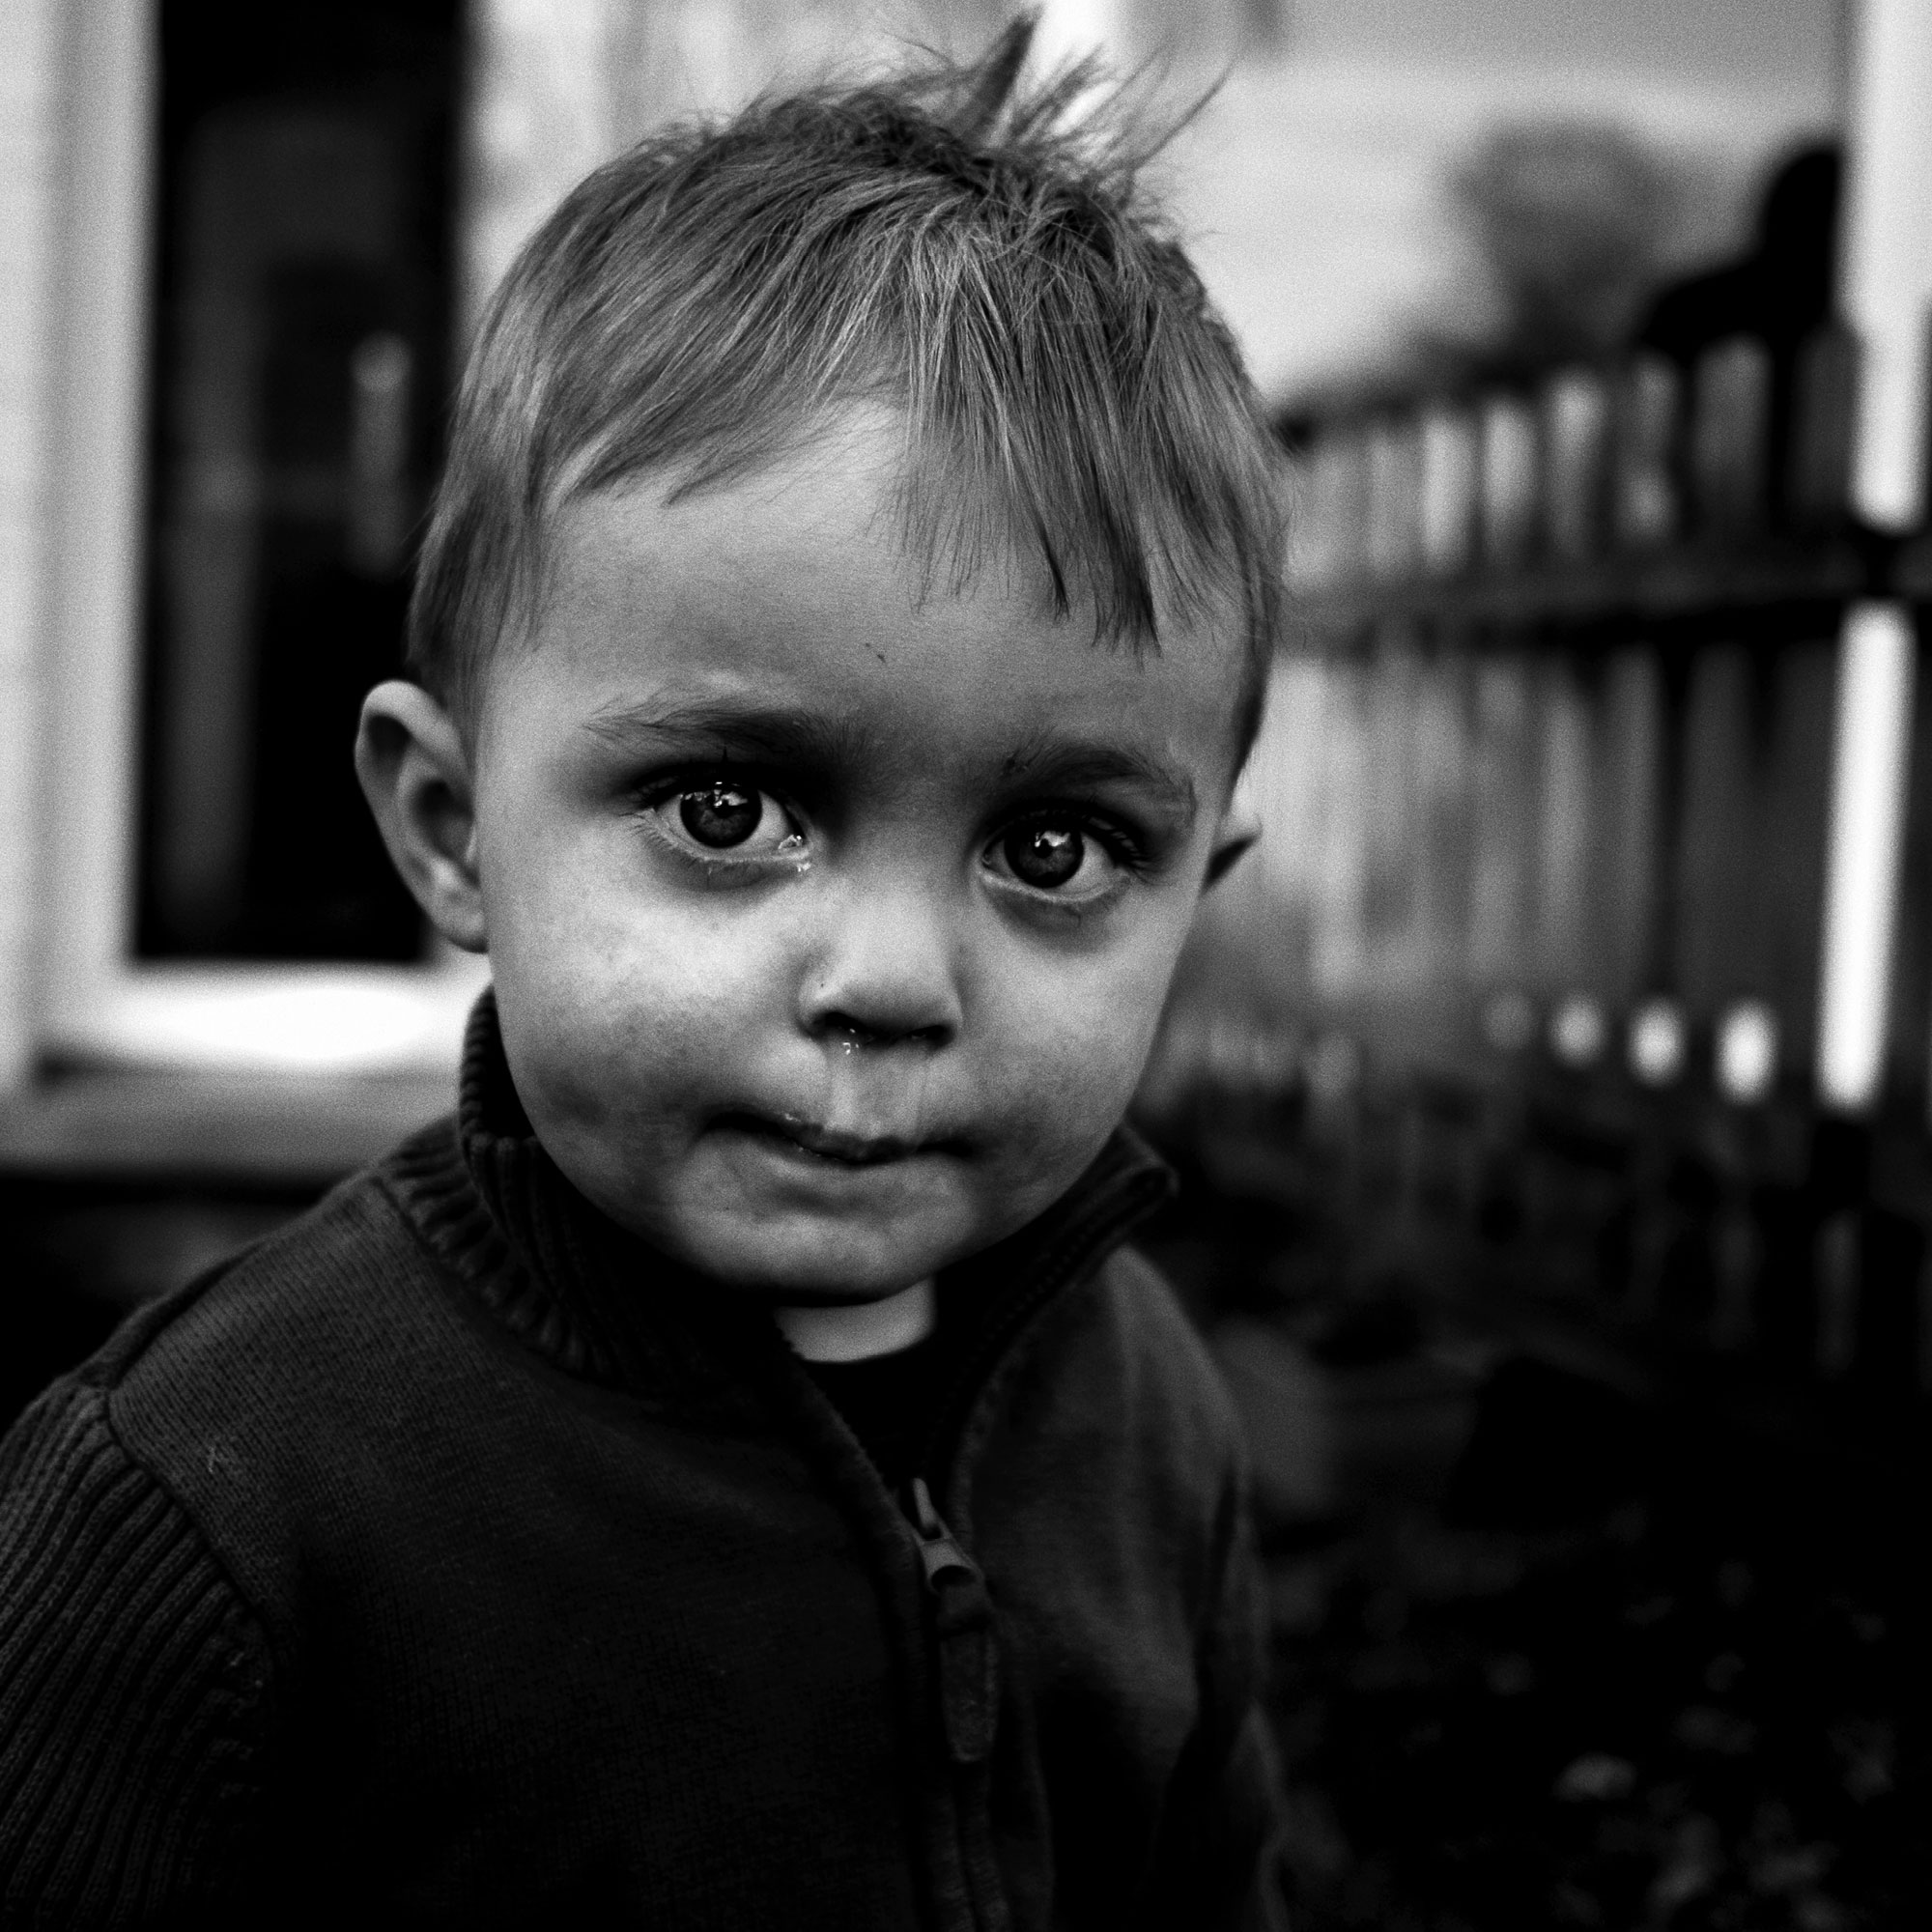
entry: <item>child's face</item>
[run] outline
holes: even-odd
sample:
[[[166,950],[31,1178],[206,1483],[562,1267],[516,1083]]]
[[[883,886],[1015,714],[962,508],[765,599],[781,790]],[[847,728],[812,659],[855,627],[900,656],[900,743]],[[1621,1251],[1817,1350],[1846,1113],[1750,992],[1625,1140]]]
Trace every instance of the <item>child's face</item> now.
[[[1060,1195],[1092,1159],[1128,1104],[1224,819],[1241,651],[1235,632],[1172,638],[1159,655],[1095,645],[1085,622],[1051,622],[1037,589],[990,565],[962,595],[930,592],[897,542],[891,427],[855,417],[849,431],[748,480],[667,505],[660,483],[582,502],[562,518],[552,591],[531,637],[492,669],[474,749],[475,866],[506,1053],[537,1135],[568,1177],[617,1222],[720,1279],[785,1299],[867,1299],[895,1292],[1014,1231]]]

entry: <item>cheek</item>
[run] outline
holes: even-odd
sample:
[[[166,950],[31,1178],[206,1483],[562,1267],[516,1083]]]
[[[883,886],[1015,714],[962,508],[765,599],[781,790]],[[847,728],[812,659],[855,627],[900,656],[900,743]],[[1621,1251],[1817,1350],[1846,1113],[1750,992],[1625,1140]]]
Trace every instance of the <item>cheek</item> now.
[[[644,1128],[671,1096],[704,1096],[741,1062],[747,1045],[786,1020],[788,978],[779,936],[729,899],[684,901],[639,894],[637,884],[589,867],[561,865],[533,869],[523,892],[502,895],[510,912],[491,925],[491,961],[504,1038],[520,1092],[534,1117]]]
[[[706,1092],[781,1014],[778,990],[782,977],[755,945],[719,947],[665,919],[653,919],[637,927],[610,919],[572,946],[554,928],[528,955],[526,970],[497,967],[498,1002],[517,1008],[527,1043],[541,1056],[553,1083],[567,1079],[598,1112],[634,1111],[671,1092]]]
[[[1034,1151],[1043,1153],[1049,1145],[1080,1146],[1090,1153],[1117,1123],[1135,1089],[1162,1009],[1179,941],[1161,930],[1141,945],[1094,962],[1061,963],[1060,970],[1047,974],[1026,960],[1010,963],[996,1001],[998,1039],[984,1060],[997,1109],[1011,1119],[1027,1122]]]

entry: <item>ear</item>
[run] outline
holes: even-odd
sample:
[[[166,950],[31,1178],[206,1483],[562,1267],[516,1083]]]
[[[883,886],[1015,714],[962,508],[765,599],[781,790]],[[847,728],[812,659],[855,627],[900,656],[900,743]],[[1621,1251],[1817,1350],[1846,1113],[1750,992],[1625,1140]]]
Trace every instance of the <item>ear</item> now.
[[[389,680],[374,689],[364,700],[355,748],[356,772],[394,866],[428,918],[443,937],[462,950],[480,952],[488,948],[479,873],[473,790],[469,760],[455,722],[430,693],[412,683]]]
[[[1204,889],[1210,889],[1226,876],[1261,837],[1262,828],[1259,818],[1246,804],[1245,799],[1237,795],[1223,815],[1208,861]]]

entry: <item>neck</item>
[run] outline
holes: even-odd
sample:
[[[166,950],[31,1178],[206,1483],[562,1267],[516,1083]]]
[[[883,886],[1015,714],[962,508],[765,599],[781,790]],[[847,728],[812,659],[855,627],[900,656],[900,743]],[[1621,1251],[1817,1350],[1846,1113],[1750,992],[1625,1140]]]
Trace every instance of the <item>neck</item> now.
[[[929,1276],[895,1293],[872,1302],[843,1305],[780,1304],[773,1309],[775,1320],[798,1355],[810,1362],[850,1362],[901,1351],[923,1340],[932,1330],[935,1319],[934,1282]]]

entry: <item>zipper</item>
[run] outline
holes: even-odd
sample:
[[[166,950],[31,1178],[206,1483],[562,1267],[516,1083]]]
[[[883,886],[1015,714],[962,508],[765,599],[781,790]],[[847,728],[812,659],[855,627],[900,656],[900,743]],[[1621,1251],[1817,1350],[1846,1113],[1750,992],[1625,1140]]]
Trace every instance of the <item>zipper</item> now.
[[[943,1737],[950,1760],[979,1796],[961,1818],[962,1845],[977,1923],[1007,1929],[1011,1924],[989,1838],[983,1769],[994,1747],[1001,1697],[1001,1665],[991,1599],[983,1573],[937,1511],[924,1474],[908,1480],[898,1497],[923,1573]],[[1124,1188],[1116,1183],[1051,1239],[1030,1285],[992,1314],[967,1350],[968,1357],[941,1395],[912,1467],[931,1470],[950,1442],[955,1459],[961,1453],[956,1439],[994,1367],[1065,1282],[1111,1236],[1117,1239],[1166,1193],[1165,1179],[1151,1190],[1146,1174],[1133,1174]]]
[[[905,1486],[901,1510],[914,1538],[926,1591],[929,1621],[936,1644],[941,1713],[949,1754],[957,1766],[980,1765],[990,1755],[999,1715],[1000,1668],[992,1604],[983,1573],[939,1515],[924,1475],[914,1475]],[[1107,1238],[1135,1224],[1167,1190],[1164,1179],[1151,1190],[1144,1174],[1134,1174],[1124,1188],[1108,1189],[1052,1241],[1033,1283],[990,1321],[938,1405],[914,1467],[931,1468],[942,1447],[962,1427],[980,1389],[994,1366],[1065,1281]]]
[[[966,1766],[980,1764],[990,1753],[997,1725],[999,1699],[999,1662],[991,1601],[982,1571],[940,1518],[923,1478],[916,1475],[908,1483],[904,1513],[916,1542],[927,1596],[929,1620],[936,1645],[941,1714],[949,1754],[955,1764]]]

